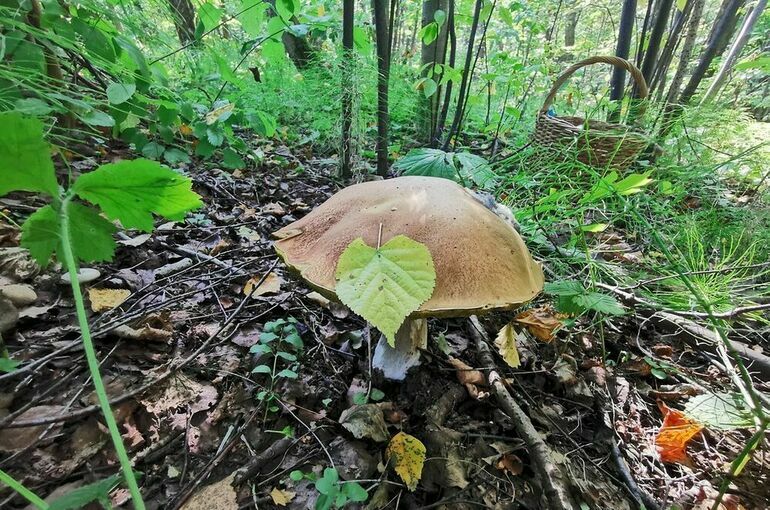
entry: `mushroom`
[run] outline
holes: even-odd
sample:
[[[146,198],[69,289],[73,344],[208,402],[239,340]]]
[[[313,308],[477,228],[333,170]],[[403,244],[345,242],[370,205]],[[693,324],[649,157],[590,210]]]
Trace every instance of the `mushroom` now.
[[[381,337],[375,350],[373,365],[382,369],[388,379],[403,380],[408,369],[419,363],[419,349],[427,347],[427,317],[464,317],[494,310],[511,310],[533,299],[543,289],[544,277],[539,264],[534,261],[520,236],[510,222],[497,215],[468,190],[450,180],[432,177],[408,176],[358,184],[343,189],[307,215],[275,232],[275,249],[290,269],[296,271],[312,288],[330,299],[337,300],[335,271],[340,255],[353,240],[361,238],[370,246],[377,246],[398,235],[404,235],[425,245],[431,253],[436,273],[435,287],[432,296],[406,319],[396,335],[394,349]]]

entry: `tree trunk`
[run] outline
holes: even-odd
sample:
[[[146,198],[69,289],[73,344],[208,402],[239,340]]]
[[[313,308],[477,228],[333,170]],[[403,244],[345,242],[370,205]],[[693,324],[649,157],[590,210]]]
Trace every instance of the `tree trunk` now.
[[[288,31],[284,31],[282,35],[282,41],[287,55],[292,61],[298,70],[302,70],[308,68],[313,59],[314,53],[307,40],[303,37],[299,37]],[[275,5],[275,0],[266,0],[270,7],[269,12],[273,17],[278,15]],[[297,18],[292,18],[291,22],[298,22]]]
[[[648,83],[651,96],[654,91],[658,90],[657,98],[661,99],[663,89],[665,85],[665,81],[674,53],[678,47],[682,32],[684,27],[687,23],[693,9],[693,5],[696,0],[688,0],[683,10],[676,13],[668,38],[659,58],[659,62],[653,74],[652,80]]]
[[[377,110],[377,138],[376,142],[377,160],[377,174],[384,177],[388,170],[388,133],[389,123],[388,100],[389,65],[390,61],[389,49],[388,18],[388,0],[372,0],[373,13],[375,22],[376,45],[378,69],[377,95],[378,99]]]
[[[689,65],[693,49],[697,36],[705,4],[705,0],[690,0],[693,3],[688,26],[679,59],[678,65],[667,94],[666,103],[673,103],[678,95],[686,72]]]
[[[673,4],[673,0],[658,0],[656,10],[655,20],[650,34],[650,38],[641,68],[641,71],[646,81],[650,84],[658,61],[658,55],[664,35],[668,26],[668,22]]]
[[[722,16],[716,20],[709,38],[709,42],[700,57],[699,61],[682,93],[679,98],[679,104],[686,105],[695,94],[710,65],[714,58],[721,54],[720,49],[724,50],[723,40],[729,38],[735,25],[734,21],[737,12],[744,0],[725,0]]]
[[[636,66],[641,67],[647,35],[651,23],[653,12],[652,8],[654,3],[652,0],[648,0],[645,16],[643,21],[641,33],[638,38],[636,54]]]
[[[619,23],[618,36],[618,41],[615,53],[616,56],[624,59],[628,59],[630,50],[637,5],[637,0],[624,0]],[[619,101],[623,96],[625,85],[626,70],[622,68],[615,67],[612,73],[610,99],[613,101]],[[610,112],[608,120],[612,122],[618,120],[621,108],[617,107]]]
[[[458,97],[455,113],[452,124],[445,138],[442,148],[446,151],[450,144],[452,137],[456,135],[461,121],[465,99],[469,85],[470,70],[473,57],[475,38],[478,27],[483,0],[476,0],[474,10],[473,18],[467,45],[466,57]]]
[[[434,64],[445,64],[447,33],[447,22],[441,25],[437,38],[429,44],[422,43],[421,60],[422,78],[434,77]],[[430,98],[421,97],[421,106],[419,110],[420,122],[420,132],[423,142],[431,142],[431,137],[437,128],[437,119],[440,106],[440,97],[438,93],[434,93]],[[424,0],[422,7],[422,28],[435,21],[435,15],[438,10],[447,12],[447,0]]]
[[[190,0],[168,0],[169,6],[172,14],[172,18],[177,32],[180,43],[184,46],[190,43],[194,40],[196,27],[195,20],[195,10]]]
[[[714,98],[724,84],[726,77],[731,71],[740,54],[748,40],[755,25],[767,4],[767,0],[759,0],[754,8],[746,17],[739,33],[722,64],[719,71],[701,101],[701,105],[710,102]]]
[[[567,17],[565,29],[565,37],[564,42],[566,47],[572,47],[575,45],[576,35],[576,30],[578,19],[578,11],[576,8],[572,8],[567,14]]]
[[[453,87],[453,81],[449,81],[446,85],[445,93],[440,112],[438,117],[436,129],[431,145],[433,147],[437,146],[440,142],[443,136],[449,109]],[[448,66],[455,67],[457,43],[455,24],[455,0],[449,0],[448,9],[447,25],[449,44],[450,45]]]
[[[342,116],[341,165],[341,176],[348,179],[352,174],[352,128],[353,106],[353,79],[352,81],[354,50],[354,18],[355,0],[343,0],[343,15],[342,40],[343,50],[342,73]]]

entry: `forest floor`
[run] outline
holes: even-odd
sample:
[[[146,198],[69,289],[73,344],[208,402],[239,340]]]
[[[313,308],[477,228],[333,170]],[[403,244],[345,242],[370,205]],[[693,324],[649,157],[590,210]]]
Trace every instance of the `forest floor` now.
[[[573,497],[583,508],[636,509],[639,494],[649,495],[660,507],[711,508],[728,464],[736,458],[750,436],[746,430],[702,431],[687,445],[688,463],[661,464],[654,443],[666,404],[676,406],[690,395],[729,388],[732,382],[679,334],[636,312],[597,326],[586,321],[544,343],[524,329],[518,338],[522,367],[513,371],[499,358],[493,368],[478,361],[477,339],[468,320],[430,320],[430,338],[444,337],[447,345],[431,342],[420,367],[413,369],[403,383],[388,382],[369,370],[367,341],[374,332],[343,306],[323,300],[287,271],[272,249],[269,234],[309,212],[342,186],[332,177],[335,160],[310,159],[280,146],[265,149],[264,171],[232,173],[217,169],[187,169],[206,206],[183,223],[161,225],[152,236],[133,232],[121,241],[114,263],[97,265],[84,277],[96,341],[113,406],[150,508],[238,508],[312,508],[318,493],[310,479],[292,480],[292,470],[317,473],[334,464],[343,480],[358,480],[370,493],[370,508],[541,508],[542,489],[524,443],[481,381],[489,370],[498,371],[551,450],[553,462],[565,472]],[[0,233],[4,259],[0,284],[21,283],[34,288],[35,298],[19,306],[20,318],[5,341],[14,358],[25,362],[19,370],[0,376],[0,466],[36,492],[49,496],[116,473],[118,465],[97,408],[84,357],[69,287],[62,284],[60,265],[39,269],[17,249],[19,230],[7,224]],[[254,397],[271,383],[268,374],[251,374],[258,361],[250,351],[268,321],[295,318],[305,347],[295,367],[298,378],[278,380],[273,411]],[[388,437],[401,430],[417,437],[428,447],[425,467],[418,488],[412,493],[386,465],[384,454]],[[758,452],[728,488],[723,508],[765,508],[770,500],[770,465],[765,452]],[[0,208],[20,222],[33,208],[18,195],[0,199]],[[491,337],[512,318],[509,313],[482,317],[482,324]],[[0,508],[24,508],[21,500],[3,492]],[[126,505],[127,491],[119,488],[111,494],[114,506]],[[532,304],[542,314],[550,315],[548,297]],[[362,403],[371,382],[376,391],[377,402]],[[455,358],[472,368],[458,371]],[[601,362],[607,358],[625,360],[614,365]],[[757,377],[757,389],[770,389]]]

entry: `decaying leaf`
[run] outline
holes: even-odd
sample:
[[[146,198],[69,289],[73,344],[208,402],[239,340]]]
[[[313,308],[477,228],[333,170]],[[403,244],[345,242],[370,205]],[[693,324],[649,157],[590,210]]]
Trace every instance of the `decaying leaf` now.
[[[218,482],[205,487],[194,495],[187,503],[182,506],[182,510],[237,510],[239,507],[237,500],[237,495],[232,485],[234,474],[231,475]]]
[[[703,429],[703,425],[687,417],[683,412],[670,408],[663,403],[659,401],[658,405],[664,416],[663,423],[655,439],[655,443],[662,462],[687,464],[690,461],[686,454],[685,449],[688,442]]]
[[[556,316],[552,308],[548,307],[540,307],[527,310],[516,316],[515,321],[526,326],[529,331],[538,339],[545,342],[550,342],[554,339],[553,332],[562,326],[562,322]]]
[[[421,477],[426,455],[426,449],[422,442],[413,436],[400,431],[391,440],[386,451],[386,457],[389,463],[392,463],[396,472],[404,482],[410,491],[414,491]]]
[[[513,368],[517,368],[521,365],[517,345],[517,339],[518,333],[510,322],[500,330],[495,340],[495,344],[498,349],[500,354],[509,366]]]
[[[520,475],[523,471],[523,463],[521,459],[516,455],[511,453],[504,453],[498,460],[496,464],[497,468],[510,474],[515,476]]]
[[[280,489],[276,487],[270,492],[270,496],[274,503],[278,506],[286,506],[293,500],[296,495],[296,493],[289,491]]]
[[[270,272],[260,284],[260,280],[262,280],[262,276],[257,277],[253,277],[243,286],[243,294],[245,295],[254,297],[269,294],[274,294],[280,292],[281,286],[283,282],[281,278],[274,272]],[[258,283],[259,286],[255,288]]]
[[[462,384],[466,385],[470,384],[479,385],[486,385],[487,383],[484,374],[480,371],[474,369],[459,359],[449,357],[449,362],[457,371],[456,373],[458,381]]]
[[[48,428],[48,424],[36,426],[17,428],[7,428],[0,431],[0,451],[10,452],[24,449],[34,444],[40,434],[42,434]],[[54,405],[42,405],[32,407],[20,415],[15,421],[26,421],[49,418],[59,415],[65,411],[64,406]],[[62,424],[54,424],[53,430],[49,431],[49,437],[56,434],[60,431]]]
[[[88,295],[91,305],[92,310],[98,313],[113,309],[121,305],[131,294],[130,290],[124,289],[96,288],[88,289]]]
[[[365,404],[361,405],[354,405],[341,413],[339,421],[341,425],[359,439],[366,437],[379,442],[383,442],[388,440],[388,435],[387,428],[381,408],[376,404]]]

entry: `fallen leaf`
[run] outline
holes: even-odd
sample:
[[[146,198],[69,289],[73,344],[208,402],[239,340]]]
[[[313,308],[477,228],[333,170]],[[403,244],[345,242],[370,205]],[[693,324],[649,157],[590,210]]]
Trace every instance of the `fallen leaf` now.
[[[545,342],[550,342],[554,339],[553,332],[562,326],[562,322],[556,317],[553,311],[550,307],[540,307],[527,310],[515,317],[515,321],[526,326],[529,331],[538,339]]]
[[[129,239],[121,239],[116,242],[126,246],[137,247],[143,244],[148,240],[149,240],[152,234],[141,234]]]
[[[50,425],[44,425],[16,428],[7,428],[0,431],[0,451],[13,451],[22,450],[34,444],[38,438]],[[14,422],[20,422],[53,417],[57,416],[66,410],[63,406],[55,405],[42,405],[32,407],[20,415]],[[61,430],[62,424],[57,422],[49,432],[48,437],[56,435]]]
[[[414,491],[421,477],[426,455],[426,449],[422,442],[413,436],[400,431],[391,440],[386,450],[386,457],[389,463],[392,462],[396,472],[404,482],[410,491]]]
[[[287,506],[292,500],[296,495],[296,493],[284,490],[277,488],[273,488],[271,492],[270,491],[270,496],[274,503],[279,506]]]
[[[255,297],[267,294],[274,294],[280,292],[282,280],[276,273],[270,272],[260,284],[259,283],[263,276],[253,277],[243,286],[243,294],[249,296]],[[255,288],[258,283],[259,286]]]
[[[504,471],[510,474],[515,476],[520,475],[523,471],[523,463],[520,458],[516,455],[511,453],[506,453],[501,456],[498,460],[496,466],[499,470]]]
[[[379,442],[387,441],[389,436],[384,418],[383,412],[377,404],[365,404],[361,405],[355,405],[342,412],[340,416],[339,423],[355,437],[359,439],[366,437]]]
[[[686,454],[685,449],[688,442],[691,439],[703,429],[703,425],[687,417],[683,412],[670,408],[660,401],[658,401],[658,406],[664,416],[663,423],[655,438],[655,443],[662,462],[686,464],[690,462]]]
[[[500,354],[509,366],[513,368],[517,368],[521,365],[519,357],[516,340],[518,333],[514,328],[511,322],[500,330],[495,340],[495,344],[498,349]]]
[[[287,213],[282,205],[274,202],[266,204],[261,210],[263,214],[268,214],[276,216],[283,216]]]
[[[486,379],[483,373],[477,370],[473,370],[470,366],[458,359],[449,357],[449,363],[457,370],[456,374],[458,381],[462,384],[487,385]]]
[[[91,305],[92,310],[95,312],[103,312],[120,306],[131,294],[130,290],[124,289],[96,288],[88,289],[88,295]]]
[[[234,474],[231,475],[218,482],[207,486],[192,496],[190,500],[180,508],[184,510],[237,510],[239,507],[237,500],[237,495],[232,485]]]

